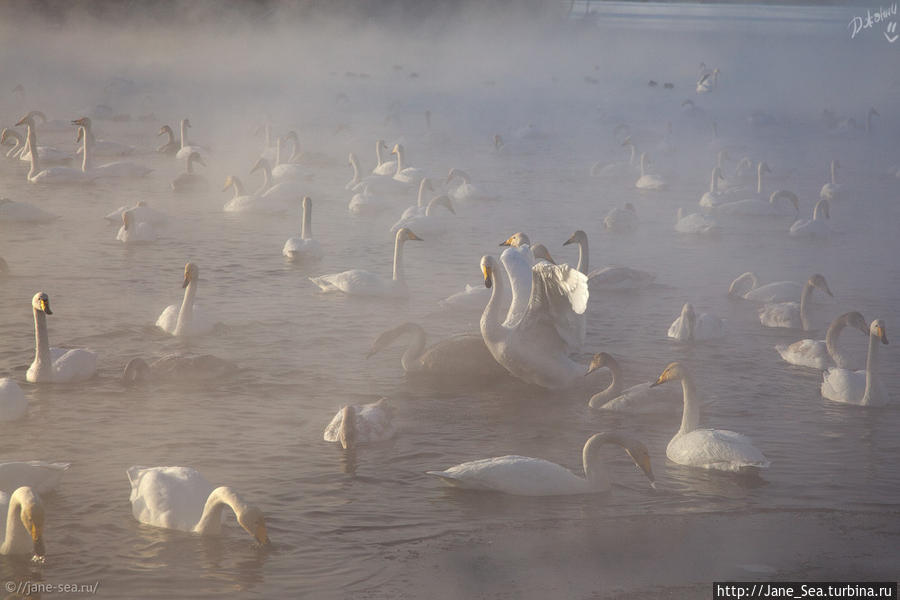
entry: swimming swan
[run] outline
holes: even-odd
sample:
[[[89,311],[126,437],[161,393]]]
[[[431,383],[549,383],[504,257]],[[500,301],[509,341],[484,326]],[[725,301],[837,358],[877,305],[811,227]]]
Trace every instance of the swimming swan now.
[[[27,413],[27,401],[19,385],[13,380],[9,378],[0,378],[0,422],[14,421],[24,417]]]
[[[59,484],[64,474],[70,467],[71,463],[57,463],[41,461],[10,461],[8,462],[0,462],[0,491],[10,494],[20,487],[25,486],[32,488],[39,494],[51,493]]]
[[[445,182],[447,185],[456,178],[462,179],[462,183],[453,190],[449,192],[449,196],[454,200],[459,202],[480,201],[491,201],[498,200],[499,196],[486,193],[485,191],[471,183],[471,179],[469,175],[460,169],[455,168],[451,168]]]
[[[880,319],[872,320],[869,331],[869,344],[865,371],[853,371],[843,368],[830,368],[824,373],[821,391],[823,397],[832,401],[865,406],[882,406],[887,404],[890,399],[877,372],[878,365],[877,354],[879,343],[887,346],[888,342],[884,321]]]
[[[180,129],[180,147],[174,156],[178,159],[185,160],[194,153],[201,154],[208,153],[208,150],[202,146],[189,142],[187,136],[187,129],[191,128],[190,120],[186,118],[181,120]]]
[[[240,526],[253,536],[258,543],[264,546],[269,544],[264,515],[258,508],[250,506],[231,488],[223,486],[215,488],[195,469],[188,467],[147,467],[133,466],[126,471],[131,487],[130,498],[133,516],[140,522],[152,526],[191,532],[203,535],[220,535],[222,527],[222,511],[226,506],[233,511]]]
[[[167,142],[157,147],[156,152],[170,156],[175,156],[180,148],[180,144],[175,140],[173,131],[169,125],[163,125],[156,136],[167,135],[168,137]]]
[[[623,141],[621,145],[630,147],[630,159],[626,162],[614,162],[605,165],[599,162],[593,165],[590,172],[591,176],[598,177],[605,179],[614,179],[630,177],[638,173],[638,169],[635,161],[637,149],[630,136]]]
[[[121,215],[123,225],[120,228],[115,239],[124,243],[132,244],[150,243],[156,241],[157,236],[151,223],[143,221],[138,221],[135,216],[135,209],[131,209],[123,212]]]
[[[97,353],[86,349],[73,349],[51,348],[49,344],[46,317],[53,314],[50,308],[49,297],[45,292],[38,292],[32,299],[35,327],[36,349],[35,358],[26,373],[26,381],[34,383],[69,383],[83,381],[92,378],[96,370]]]
[[[145,222],[155,226],[163,225],[168,222],[169,218],[166,214],[158,210],[149,207],[145,201],[138,201],[133,207],[123,206],[103,217],[113,223],[121,222],[123,213],[127,211],[132,211],[135,222]]]
[[[384,160],[381,153],[382,149],[388,150],[389,148],[382,138],[376,141],[376,148],[375,148],[377,164],[372,170],[372,174],[380,176],[392,176],[397,170],[397,162]]]
[[[847,369],[850,365],[850,360],[841,353],[837,346],[837,339],[843,329],[848,326],[855,327],[868,337],[869,327],[860,313],[855,311],[843,314],[833,320],[826,332],[825,340],[802,339],[789,345],[779,344],[774,347],[785,361],[792,364],[824,370],[831,366]]]
[[[748,437],[728,430],[710,429],[699,429],[700,407],[693,378],[686,368],[676,361],[668,365],[653,384],[654,387],[670,381],[681,380],[682,384],[684,406],[681,427],[668,444],[666,452],[668,458],[674,463],[690,467],[735,472],[768,468],[770,463],[766,458],[752,443]]]
[[[300,182],[291,180],[286,180],[273,184],[273,179],[272,170],[268,161],[264,158],[259,158],[250,171],[251,174],[259,170],[263,171],[264,181],[261,186],[253,195],[258,197],[261,201],[265,201],[275,203],[280,202],[288,204],[295,201],[297,197],[302,197],[304,191],[303,186]]]
[[[675,231],[680,233],[697,235],[710,236],[720,235],[722,231],[722,227],[712,218],[699,213],[694,213],[686,214],[684,207],[679,207],[676,216]]]
[[[424,214],[417,214],[405,219],[402,219],[391,228],[391,233],[396,233],[396,231],[402,228],[414,229],[427,236],[434,235],[438,235],[446,231],[447,227],[446,220],[443,216],[435,213],[436,207],[441,206],[445,208],[451,213],[455,215],[456,213],[449,195],[441,195],[433,198],[426,206]]]
[[[397,223],[392,228],[397,226],[402,221],[418,215],[425,215],[426,205],[424,201],[425,194],[425,190],[434,191],[434,189],[430,178],[425,177],[420,181],[417,199],[417,203],[405,209]]]
[[[178,175],[171,183],[171,188],[177,192],[189,192],[206,190],[208,187],[208,180],[204,176],[194,172],[193,167],[194,162],[206,166],[205,162],[200,154],[196,152],[191,152],[186,159],[186,171]]]
[[[640,189],[660,191],[668,188],[668,182],[660,175],[647,172],[647,167],[650,161],[646,153],[642,153],[640,159],[640,176],[634,186]]]
[[[773,217],[799,215],[799,201],[796,195],[792,192],[784,190],[780,190],[772,193],[767,201],[761,198],[753,198],[719,204],[713,207],[713,213],[720,215],[727,215],[757,217]],[[784,199],[787,203],[779,203]]]
[[[392,438],[396,433],[396,429],[393,423],[393,410],[385,397],[376,402],[362,405],[348,405],[341,408],[329,423],[324,430],[323,439],[330,442],[340,442],[344,449],[351,449],[356,447],[360,444],[380,442]]]
[[[403,275],[402,254],[405,241],[424,241],[409,229],[404,229],[396,231],[392,278],[388,279],[368,271],[358,269],[308,278],[323,291],[337,291],[350,295],[386,297],[407,297],[409,292]]]
[[[604,229],[618,233],[627,233],[635,231],[638,227],[640,222],[637,216],[635,207],[629,202],[622,208],[616,207],[610,210],[604,218],[602,222]]]
[[[667,333],[668,337],[679,341],[690,342],[719,339],[726,336],[725,321],[717,316],[706,313],[696,314],[691,303],[685,303],[680,314],[670,326]]]
[[[313,261],[322,259],[323,251],[321,246],[318,241],[312,238],[311,223],[312,202],[309,196],[305,196],[302,201],[301,216],[301,231],[299,237],[291,237],[285,242],[282,253],[286,257],[294,261],[303,262]]]
[[[4,492],[0,492],[0,531],[4,532],[0,540],[0,555],[23,554],[32,554],[37,557],[42,557],[46,554],[43,539],[43,533],[45,521],[45,511],[38,495],[31,487],[23,486],[17,489],[10,495]],[[9,583],[6,590],[9,591]]]
[[[599,450],[605,445],[614,444],[622,447],[653,485],[654,480],[648,452],[643,443],[620,433],[606,432],[592,435],[584,445],[582,454],[584,477],[576,474],[563,466],[541,459],[511,455],[468,462],[451,467],[443,471],[426,471],[449,485],[469,489],[495,491],[512,495],[537,496],[567,495],[609,492],[612,486],[607,469]]]
[[[29,162],[31,152],[22,136],[15,129],[4,128],[0,134],[0,144],[5,143],[8,139],[12,139],[14,143],[13,147],[5,153],[7,158],[17,158],[22,161]],[[69,153],[53,147],[43,146],[39,146],[38,151],[39,157],[42,163],[50,165],[61,165],[71,163],[73,159],[73,155]]]
[[[817,289],[833,297],[825,279],[821,274],[814,274],[804,285],[799,303],[795,302],[768,303],[759,309],[759,318],[762,325],[769,327],[796,328],[806,330],[811,330],[807,312],[808,302],[813,290]]]
[[[806,237],[819,238],[828,236],[831,232],[831,227],[827,224],[830,217],[829,210],[829,203],[827,199],[821,198],[815,205],[812,219],[801,219],[794,222],[789,229],[789,235],[793,237]]]
[[[90,117],[82,117],[76,121],[72,121],[71,124],[85,127],[89,143],[94,154],[100,156],[122,156],[131,154],[136,150],[133,146],[113,141],[98,139],[93,135],[92,124]],[[76,150],[77,153],[83,153],[83,147]]]
[[[405,157],[405,151],[403,146],[397,143],[392,150],[392,154],[397,154],[397,168],[392,180],[406,184],[417,184],[426,175],[423,171],[414,167],[410,167],[406,166]]]
[[[587,374],[604,367],[610,370],[611,376],[611,381],[608,387],[602,391],[595,394],[589,399],[589,406],[594,409],[633,413],[642,413],[664,411],[671,405],[665,401],[671,400],[672,394],[661,388],[652,387],[652,381],[644,382],[622,390],[622,371],[621,367],[614,357],[604,351],[595,355],[590,362]]]
[[[746,272],[734,279],[727,294],[733,298],[741,298],[760,303],[774,303],[790,301],[798,297],[802,292],[804,286],[798,282],[790,281],[779,281],[760,286],[758,278],[754,272]],[[743,291],[748,281],[750,286],[747,290]]]
[[[199,278],[199,269],[195,263],[189,262],[185,265],[183,287],[185,291],[181,306],[174,304],[167,306],[156,321],[156,326],[174,336],[197,336],[207,334],[215,328],[215,322],[204,313],[199,311],[194,304]]]
[[[71,122],[79,127],[75,143],[82,142],[82,171],[86,174],[96,178],[143,177],[154,170],[128,161],[117,161],[93,167],[94,141],[89,129],[90,120],[84,117]]]
[[[576,269],[588,276],[588,285],[591,290],[624,290],[637,289],[650,284],[655,280],[656,275],[648,272],[628,267],[614,266],[609,266],[589,272],[589,248],[587,234],[582,230],[577,230],[562,246],[578,243],[579,255]]]
[[[820,193],[820,197],[827,200],[832,201],[839,199],[841,195],[842,186],[836,182],[836,170],[841,166],[837,160],[832,160],[830,166],[830,173],[831,177],[830,181],[822,186]]]
[[[224,212],[246,213],[272,215],[280,215],[286,213],[289,208],[288,203],[278,198],[266,198],[246,193],[242,182],[236,175],[229,175],[226,179],[222,192],[226,191],[232,187],[235,195],[223,207]]]
[[[712,208],[719,205],[726,201],[727,195],[719,191],[718,180],[724,180],[721,167],[717,166],[712,171],[709,191],[703,194],[699,202],[700,207]]]

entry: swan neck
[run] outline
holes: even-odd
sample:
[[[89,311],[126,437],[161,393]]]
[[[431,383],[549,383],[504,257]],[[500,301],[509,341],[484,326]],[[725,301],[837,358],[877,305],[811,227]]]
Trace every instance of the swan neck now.
[[[807,311],[808,302],[814,287],[811,283],[807,282],[802,290],[800,302],[800,312],[801,322],[803,330],[808,331],[810,327]]]
[[[311,224],[311,209],[310,204],[307,202],[303,204],[302,210],[301,231],[301,239],[309,239],[312,237]]]
[[[83,156],[82,167],[82,171],[86,173],[92,168],[92,146],[89,142],[87,128],[82,127],[83,141],[82,152]]]
[[[282,141],[280,137],[276,141],[276,147],[275,166],[282,164]],[[268,148],[268,141],[267,146]]]
[[[836,184],[836,165],[835,161],[832,161],[830,166],[831,184],[834,185]]]
[[[421,360],[424,353],[426,342],[426,335],[424,329],[420,326],[410,323],[403,327],[402,333],[410,333],[412,338],[401,359],[401,364],[406,372],[421,370],[422,365]]]
[[[874,390],[875,380],[878,363],[877,357],[878,351],[878,347],[881,342],[880,337],[870,332],[865,374],[866,378],[865,389],[861,403],[865,405],[870,404],[871,396]]]
[[[504,328],[501,322],[503,317],[502,310],[502,298],[504,294],[506,282],[504,277],[498,276],[497,268],[491,270],[490,278],[492,285],[492,290],[490,298],[483,312],[480,322],[480,328],[482,336],[489,348],[494,344],[501,343],[504,339]]]
[[[763,186],[763,170],[761,164],[758,170],[757,193],[757,194],[761,195],[762,194]]]
[[[20,538],[22,534],[27,532],[21,522],[21,512],[22,504],[20,499],[14,492],[11,497],[6,518],[6,525],[5,534],[0,543],[0,555],[8,553],[14,549],[21,543]]]
[[[684,406],[681,426],[677,435],[684,435],[696,429],[699,424],[699,405],[696,393],[696,388],[692,376],[686,373],[681,378],[683,393],[683,400]]]
[[[28,176],[29,179],[37,175],[40,171],[39,159],[37,149],[37,144],[36,135],[30,123],[27,124],[26,143],[25,148],[22,152],[30,152],[31,166]]]
[[[245,189],[241,180],[233,176],[232,183],[234,190],[234,198],[245,195]]]
[[[846,363],[837,346],[837,340],[840,334],[847,325],[847,320],[845,316],[833,321],[829,326],[826,332],[825,341],[826,349],[828,353],[832,358],[837,366],[844,368]]]
[[[717,184],[718,177],[718,173],[714,170],[711,177],[710,187],[710,191],[713,195],[718,193],[718,182]],[[721,161],[721,154],[720,156],[720,163]]]
[[[579,251],[579,256],[576,269],[583,274],[587,275],[589,267],[589,248],[587,239],[582,239],[578,241]]]
[[[611,375],[611,380],[607,388],[591,397],[589,405],[593,407],[599,407],[600,405],[620,395],[622,386],[622,372],[621,367],[615,359],[608,359],[606,366]]]
[[[398,174],[404,170],[405,166],[405,162],[404,151],[402,148],[398,148],[397,153],[397,168],[396,173]]]
[[[404,281],[404,275],[402,266],[403,240],[399,231],[395,243],[393,263],[393,270],[392,279],[395,281]]]
[[[248,509],[248,505],[230,488],[224,486],[215,489],[208,497],[200,519],[193,531],[199,534],[217,534],[221,532],[222,511],[227,506],[238,516]]]
[[[424,201],[424,197],[425,191],[427,184],[427,178],[423,178],[420,184],[417,199],[417,207],[421,209],[425,207]]]
[[[381,166],[384,162],[381,151],[381,140],[376,141],[376,152],[377,166]]]
[[[609,488],[610,484],[608,470],[599,452],[593,446],[599,442],[591,440],[585,447],[583,451],[583,465],[586,482],[591,489],[605,490]]]
[[[353,170],[353,177],[350,183],[353,185],[360,183],[360,178],[358,162],[354,156],[350,161],[350,164]]]
[[[180,137],[181,147],[183,148],[188,145],[187,142],[186,121],[182,120],[180,128]]]
[[[52,359],[51,359],[48,333],[45,312],[33,308],[35,325],[35,338],[36,348],[34,364],[35,370],[35,381],[46,380],[50,378],[52,366]]]
[[[636,148],[634,144],[629,144],[630,146],[630,152],[629,165],[633,165],[635,164],[636,154]]]
[[[192,324],[194,299],[195,299],[197,286],[196,280],[191,279],[185,291],[181,308],[178,315],[173,335],[177,336],[184,335]]]
[[[640,169],[641,177],[645,176],[646,174],[646,155],[642,154],[640,162]]]

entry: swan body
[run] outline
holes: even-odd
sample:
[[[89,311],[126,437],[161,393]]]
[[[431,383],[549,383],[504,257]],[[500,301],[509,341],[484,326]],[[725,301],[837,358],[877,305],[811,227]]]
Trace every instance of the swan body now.
[[[378,336],[367,354],[367,358],[389,346],[396,340],[404,336],[411,336],[410,342],[401,359],[401,365],[406,373],[440,376],[486,377],[501,375],[506,371],[493,359],[480,334],[463,334],[450,337],[426,348],[426,334],[422,327],[414,323],[405,323]]]
[[[354,153],[349,153],[348,163],[353,169],[354,174],[352,179],[345,185],[345,189],[359,193],[367,189],[372,193],[379,195],[393,196],[405,190],[407,185],[393,179],[393,177],[371,175],[364,178],[360,177],[360,170],[358,160]]]
[[[827,237],[831,232],[831,228],[828,224],[829,216],[829,203],[827,199],[822,198],[815,205],[812,219],[797,220],[791,226],[789,230],[789,235],[793,237],[805,237],[818,238]]]
[[[144,221],[138,221],[135,216],[135,209],[127,210],[122,213],[122,220],[123,224],[118,231],[116,239],[124,243],[131,244],[149,243],[157,240],[157,236],[152,224]]]
[[[730,285],[728,295],[760,303],[777,303],[790,301],[798,297],[802,292],[804,286],[798,282],[790,281],[779,281],[760,286],[756,274],[752,272],[746,272],[736,278]],[[747,281],[751,284],[747,291],[742,291]]]
[[[407,167],[405,163],[405,152],[404,147],[400,144],[396,144],[392,150],[392,154],[397,154],[398,158],[396,171],[393,176],[393,179],[398,182],[411,185],[418,184],[425,175],[423,171],[414,167]]]
[[[48,223],[56,220],[58,216],[27,203],[17,202],[4,198],[0,198],[0,222],[39,223]]]
[[[878,346],[888,344],[884,322],[880,318],[872,321],[869,330],[869,344],[865,371],[853,371],[843,368],[830,368],[824,373],[821,391],[823,397],[832,401],[863,406],[883,406],[889,403],[890,399],[884,386],[877,372],[878,368]]]
[[[351,449],[360,444],[375,443],[391,439],[396,433],[396,429],[393,423],[393,410],[385,397],[376,402],[362,405],[348,405],[341,408],[329,423],[324,430],[323,439],[330,442],[340,442],[344,449]]]
[[[713,219],[699,213],[685,214],[684,209],[680,207],[678,210],[675,230],[680,233],[709,236],[720,234],[722,230],[721,226]]]
[[[406,241],[423,241],[418,236],[408,229],[399,229],[396,234],[392,278],[388,279],[371,272],[357,269],[309,278],[314,283],[323,291],[329,292],[336,291],[349,295],[387,297],[408,297],[408,289],[403,275],[402,260],[403,247]]]
[[[0,378],[0,422],[15,421],[25,416],[27,412],[27,402],[23,392],[17,383],[13,380],[9,378]]]
[[[390,149],[383,140],[379,139],[376,143],[376,153],[377,165],[372,169],[372,174],[380,176],[392,176],[397,170],[397,162],[383,160],[381,153],[382,149],[386,150]]]
[[[19,133],[13,129],[5,128],[0,133],[0,144],[5,143],[8,139],[12,139],[14,143],[13,147],[6,152],[7,158],[17,158],[22,161],[30,162],[31,158],[31,151]],[[38,155],[41,162],[50,165],[60,165],[70,163],[74,158],[72,154],[53,147],[43,146],[38,146]]]
[[[417,199],[417,203],[406,208],[397,223],[392,226],[392,231],[403,221],[419,215],[424,215],[426,210],[426,204],[424,200],[426,190],[434,191],[430,178],[425,177],[420,181]]]
[[[711,177],[710,189],[701,197],[699,204],[701,207],[712,208],[726,202],[726,194],[719,191],[718,184],[718,180],[724,180],[721,168],[717,166],[713,169]]]
[[[170,354],[161,357],[150,363],[141,358],[134,358],[126,364],[123,375],[123,382],[129,386],[147,380],[169,380],[176,381],[182,384],[187,381],[207,381],[226,377],[236,369],[235,365],[229,361],[224,360],[211,355],[203,355],[189,356],[178,354]]]
[[[455,210],[449,196],[442,195],[434,197],[427,205],[424,214],[417,214],[402,220],[395,224],[391,229],[391,233],[395,233],[400,229],[404,228],[413,229],[426,236],[439,235],[447,230],[446,218],[435,213],[436,208],[439,206],[446,208],[449,212],[455,215]]]
[[[461,202],[470,202],[491,201],[498,200],[499,196],[490,194],[471,183],[471,179],[468,174],[459,169],[451,168],[445,182],[448,184],[458,177],[463,182],[458,186],[447,194],[454,200]]]
[[[829,201],[834,201],[840,199],[842,188],[841,184],[836,182],[836,172],[840,165],[837,160],[832,160],[830,169],[831,179],[829,183],[824,184],[820,192],[820,197]]]
[[[477,285],[466,284],[464,290],[453,294],[439,301],[439,304],[442,308],[450,310],[476,310],[481,311],[489,300],[491,291],[490,289],[486,288],[481,284]]]
[[[135,222],[141,222],[148,223],[154,226],[159,226],[167,223],[169,219],[168,215],[158,210],[151,208],[143,201],[138,201],[133,207],[123,206],[103,217],[109,221],[115,223],[122,221],[122,216],[124,212],[131,211]]]
[[[753,198],[719,204],[713,208],[715,213],[721,215],[760,217],[774,217],[795,215],[799,213],[799,201],[796,195],[789,191],[781,190],[772,193],[768,201],[760,198]],[[787,203],[779,202],[786,199]]]
[[[652,387],[652,381],[641,383],[623,390],[621,382],[622,376],[622,370],[617,360],[607,353],[601,352],[594,356],[589,366],[588,374],[599,368],[608,368],[611,374],[611,381],[608,387],[602,391],[595,394],[589,399],[589,406],[596,409],[627,413],[646,413],[667,411],[672,405],[672,394],[667,392],[664,388]]]
[[[240,496],[229,487],[214,488],[198,471],[189,467],[147,467],[132,466],[126,471],[131,487],[130,498],[133,516],[140,522],[152,526],[191,532],[203,535],[221,535],[222,511],[226,506],[233,510],[240,526],[253,536],[260,545],[269,544],[263,513],[257,508],[247,505]]]
[[[290,238],[286,241],[282,251],[283,255],[291,260],[305,262],[320,260],[324,254],[321,246],[317,240],[312,239],[311,224],[312,200],[307,196],[302,199],[301,218],[301,232],[299,237],[294,237]]]
[[[751,186],[754,182],[753,162],[750,158],[745,156],[737,163],[732,177],[724,179],[718,186],[719,190],[724,194],[745,193],[752,193],[753,189]],[[758,164],[756,175],[757,191],[761,196],[761,185],[759,179],[759,174],[760,168]],[[761,170],[764,172],[771,172],[767,165]]]
[[[71,463],[59,463],[40,461],[11,461],[7,462],[0,462],[0,491],[10,494],[20,487],[25,486],[32,488],[39,494],[46,494],[55,490],[59,484],[64,474],[70,467]]]
[[[196,152],[191,152],[186,159],[186,171],[178,175],[171,183],[171,188],[177,192],[187,192],[202,191],[208,189],[208,180],[203,176],[193,171],[193,162],[206,166],[205,162],[200,154]]]
[[[588,285],[590,290],[620,291],[638,289],[650,284],[656,279],[654,274],[628,267],[616,266],[609,266],[589,272],[589,248],[587,234],[582,230],[578,230],[562,245],[564,246],[575,243],[579,248],[579,256],[576,269],[588,277]]]
[[[642,153],[640,160],[640,176],[634,186],[639,189],[658,191],[664,190],[668,188],[668,182],[660,175],[647,172],[647,167],[649,159],[646,153]]]
[[[835,365],[841,368],[848,368],[850,360],[841,353],[837,347],[837,340],[840,333],[847,325],[858,329],[868,336],[869,329],[862,315],[857,312],[850,312],[839,316],[831,323],[827,331],[825,340],[802,339],[789,345],[781,344],[775,346],[776,350],[786,362],[793,364],[822,370]]]
[[[706,313],[696,314],[691,303],[685,303],[679,316],[670,326],[667,333],[668,337],[684,342],[711,340],[723,338],[727,333],[724,320],[714,315]]]
[[[71,383],[83,381],[92,378],[96,370],[97,354],[92,351],[84,349],[72,349],[50,348],[46,322],[46,317],[53,314],[50,309],[49,298],[45,292],[38,292],[33,298],[32,303],[35,325],[36,349],[35,358],[26,373],[26,381],[34,383]]]
[[[618,233],[627,233],[635,231],[638,228],[639,222],[634,206],[630,203],[626,203],[624,208],[616,207],[609,211],[602,221],[603,226],[606,230]]]
[[[428,471],[427,474],[440,478],[444,483],[452,486],[469,489],[494,491],[513,495],[536,496],[568,495],[607,492],[612,488],[607,470],[599,451],[602,446],[612,444],[621,446],[642,470],[652,484],[654,480],[647,449],[641,442],[617,433],[598,433],[589,438],[582,449],[584,476],[577,475],[563,466],[541,459],[512,455],[466,462],[441,471]]]
[[[5,492],[0,492],[0,546],[0,555],[23,555],[32,554],[37,557],[43,557],[45,553],[43,535],[45,512],[37,492],[30,487],[22,486],[13,491],[11,495]],[[6,590],[9,591],[9,583]]]
[[[808,301],[815,287],[833,297],[823,275],[815,274],[807,282],[802,289],[800,302],[786,302],[765,304],[758,312],[761,324],[767,327],[791,328],[809,330],[810,326],[807,310]]]
[[[123,156],[132,154],[135,150],[133,146],[109,140],[96,139],[93,134],[91,117],[82,117],[72,122],[72,124],[85,128],[90,146],[93,153],[98,156]],[[77,153],[84,153],[84,146],[76,150]]]
[[[210,333],[215,327],[216,322],[206,314],[198,310],[194,303],[199,277],[199,269],[195,263],[189,262],[185,265],[183,285],[185,292],[181,306],[174,304],[166,307],[157,320],[155,325],[165,332],[178,337],[200,336]]]
[[[668,458],[674,463],[690,467],[731,472],[738,472],[768,468],[770,463],[763,453],[754,446],[749,438],[741,434],[727,430],[699,429],[700,407],[693,378],[686,368],[676,362],[668,365],[653,385],[657,386],[669,381],[681,380],[682,384],[684,406],[681,427],[668,444],[666,452]]]

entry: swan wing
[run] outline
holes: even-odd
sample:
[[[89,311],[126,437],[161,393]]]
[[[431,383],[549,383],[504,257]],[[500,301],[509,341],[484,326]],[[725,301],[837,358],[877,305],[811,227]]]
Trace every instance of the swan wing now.
[[[782,281],[778,282],[773,282],[753,289],[744,294],[745,299],[757,302],[768,303],[775,303],[795,301],[799,298],[802,292],[803,286],[799,283],[792,281]]]
[[[681,409],[677,394],[663,386],[651,387],[654,382],[644,382],[633,386],[625,390],[618,396],[610,400],[597,409],[639,414],[676,412]]]
[[[53,381],[57,383],[83,381],[92,377],[96,371],[97,353],[86,349],[71,349],[66,351],[57,358],[53,357],[53,366],[54,376]]]
[[[585,339],[585,323],[584,314],[589,296],[587,276],[565,264],[558,265],[542,262],[532,267],[532,290],[528,308],[518,325],[527,334],[530,330],[539,331],[545,329],[548,321],[568,351],[580,348]],[[548,339],[547,335],[542,333],[541,338]]]
[[[826,347],[824,340],[803,339],[789,345],[779,344],[775,346],[776,350],[787,363],[819,369],[824,369],[833,364]]]
[[[866,381],[865,371],[852,371],[846,368],[830,368],[824,373],[820,391],[824,398],[834,401],[855,404],[861,404],[865,393]]]
[[[180,306],[176,304],[168,305],[157,319],[156,324],[157,327],[170,334],[174,334],[175,327],[177,323],[178,313],[179,315]]]
[[[443,471],[430,471],[426,473],[435,476],[452,486],[470,489],[496,491],[514,495],[535,496],[559,495],[583,493],[589,489],[586,481],[560,465],[541,459],[511,455],[478,460],[457,465]]]
[[[712,429],[698,429],[682,435],[678,435],[669,442],[667,449],[667,457],[674,462],[682,465],[701,468],[736,472],[748,467],[767,468],[770,463],[762,453],[752,443],[748,437],[732,431]]]
[[[371,443],[388,440],[396,434],[396,429],[393,423],[393,410],[387,402],[383,400],[373,403],[355,406],[355,443]],[[323,439],[330,442],[337,442],[341,441],[340,432],[343,422],[343,410],[339,410],[324,430]]]
[[[773,303],[764,305],[758,312],[761,324],[767,327],[797,328],[802,327],[800,316],[800,307],[798,302],[782,302],[780,303]]]
[[[461,334],[442,340],[426,349],[420,360],[425,373],[445,375],[455,375],[475,377],[491,375],[506,372],[496,361],[487,347],[481,334]]]
[[[316,239],[302,239],[298,237],[292,237],[286,241],[283,250],[283,255],[294,260],[317,260],[322,258],[323,254],[321,246]]]
[[[196,469],[185,467],[156,467],[148,468],[133,466],[126,470],[131,486],[131,501],[133,515],[139,522],[154,526],[185,531],[191,531],[200,520],[205,503],[214,488]]]
[[[653,282],[656,276],[655,274],[628,267],[614,266],[609,266],[591,272],[588,276],[589,286],[592,288],[600,288],[612,290],[624,290],[641,288]]]
[[[456,309],[463,310],[472,309],[483,310],[490,298],[491,290],[481,285],[474,286],[466,283],[464,291],[458,292],[451,295],[444,299],[439,301],[439,305],[445,309]]]
[[[40,461],[11,461],[0,463],[0,491],[11,494],[20,487],[25,486],[31,487],[39,494],[49,493],[57,487],[64,473],[71,465],[67,463],[56,463]]]
[[[684,322],[683,317],[679,315],[670,326],[667,332],[668,337],[681,341],[686,341],[690,339],[690,331],[688,325]]]
[[[309,278],[324,291],[339,291],[347,294],[369,296],[385,296],[400,295],[402,286],[398,281],[396,286],[394,280],[387,280],[376,274],[364,270],[354,269],[335,274],[324,275]]]

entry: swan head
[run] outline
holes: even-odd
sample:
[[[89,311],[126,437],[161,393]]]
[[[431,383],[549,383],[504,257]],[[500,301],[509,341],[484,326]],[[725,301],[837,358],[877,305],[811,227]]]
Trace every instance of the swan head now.
[[[775,204],[776,201],[782,198],[788,200],[792,204],[795,209],[795,211],[799,212],[799,200],[797,196],[792,192],[785,190],[779,190],[772,193],[769,200],[770,204]]]
[[[191,128],[191,124],[188,118],[184,118],[181,122],[181,125],[186,128]]]
[[[883,345],[888,345],[888,340],[886,334],[886,330],[884,322],[882,319],[876,319],[871,323],[870,330],[870,335],[880,339]]]
[[[186,288],[190,283],[198,281],[199,277],[199,269],[196,264],[192,262],[188,262],[185,266],[184,272],[184,276],[182,288]]]
[[[172,133],[172,128],[168,125],[163,125],[160,129],[157,135],[158,136],[160,136],[168,133]]]
[[[542,244],[535,244],[532,248],[532,252],[536,260],[544,260],[549,262],[552,264],[557,264],[550,254],[547,248]]]
[[[397,145],[396,143],[391,151],[392,154],[401,154],[404,150],[403,146],[401,144],[397,143]]]
[[[501,246],[508,246],[517,248],[527,244],[528,246],[531,243],[529,237],[525,233],[521,232],[517,232],[511,236],[503,242],[498,245]]]
[[[816,288],[832,297],[833,295],[829,288],[827,283],[823,275],[819,274],[815,274],[808,279],[808,284]]]
[[[45,292],[37,292],[33,298],[32,305],[35,310],[40,311],[48,315],[52,315],[53,314],[50,308],[50,304],[49,297]]]
[[[226,179],[222,191],[227,191],[231,186],[235,186],[240,185],[240,181],[237,176],[230,175],[226,177]]]
[[[583,452],[583,461],[585,465],[586,475],[590,465],[595,462],[598,451],[603,445],[612,444],[622,447],[653,485],[655,477],[652,471],[649,452],[644,444],[635,438],[616,432],[604,432],[593,435],[585,444]]]
[[[248,507],[236,515],[238,522],[246,531],[252,535],[261,546],[266,546],[271,543],[268,537],[264,514],[257,507]]]
[[[869,326],[866,322],[862,314],[856,311],[855,311],[844,314],[841,318],[843,319],[847,326],[853,327],[859,330],[866,335],[870,335]]]
[[[594,371],[598,369],[607,367],[615,361],[611,355],[605,352],[601,352],[594,355],[592,358],[585,376],[589,375]]]
[[[10,502],[14,499],[17,499],[21,505],[20,519],[23,525],[32,537],[34,555],[38,557],[42,557],[46,554],[43,539],[43,533],[45,522],[45,511],[38,495],[31,487],[24,486],[17,489],[12,495]]]
[[[80,127],[91,128],[91,122],[90,118],[86,117],[81,117],[81,118],[71,121],[72,124]]]
[[[25,125],[30,126],[34,129],[35,125],[34,120],[30,112],[22,118],[17,122],[16,121],[15,126],[21,126]]]
[[[586,233],[582,230],[576,230],[572,235],[566,242],[564,242],[563,246],[569,245],[574,243],[581,244],[587,242],[587,237]]]
[[[260,157],[256,162],[252,168],[251,167],[250,173],[253,173],[260,169],[265,170],[269,170],[270,166],[267,159]]]
[[[413,232],[409,229],[404,227],[398,230],[396,237],[396,242],[415,241],[425,241],[419,237]]]
[[[673,362],[666,366],[666,367],[656,380],[650,387],[654,387],[670,381],[677,381],[683,379],[687,373],[686,369],[678,362]]]
[[[496,260],[491,256],[487,255],[482,257],[480,265],[484,278],[484,283],[486,288],[491,288],[493,281],[493,275],[496,268]]]

